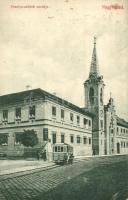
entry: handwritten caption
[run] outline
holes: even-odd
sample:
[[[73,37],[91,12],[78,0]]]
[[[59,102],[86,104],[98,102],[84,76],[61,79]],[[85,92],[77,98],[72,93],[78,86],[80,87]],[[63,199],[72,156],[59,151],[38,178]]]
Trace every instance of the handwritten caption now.
[[[116,4],[113,4],[109,5],[102,5],[102,8],[108,10],[120,10],[124,9],[123,5]]]

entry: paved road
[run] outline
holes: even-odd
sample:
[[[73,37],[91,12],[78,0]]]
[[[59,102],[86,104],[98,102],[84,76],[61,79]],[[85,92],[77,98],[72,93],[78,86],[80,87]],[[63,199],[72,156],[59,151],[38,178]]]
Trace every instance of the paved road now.
[[[91,173],[91,171],[102,168],[102,166],[112,166],[110,165],[118,166],[119,163],[127,163],[127,167],[128,167],[128,163],[127,162],[128,156],[117,156],[115,157],[108,157],[96,158],[90,159],[90,158],[83,160],[79,160],[79,162],[75,162],[73,165],[69,165],[57,167],[53,167],[53,169],[45,170],[46,171],[39,169],[26,174],[21,172],[21,173],[9,175],[9,176],[6,175],[0,176],[0,200],[23,200],[48,199],[52,200],[53,199],[62,199],[60,196],[61,194],[57,197],[53,194],[54,197],[48,195],[51,193],[51,194],[55,191],[60,191],[59,186],[63,187],[66,185],[67,188],[71,187],[74,183],[76,188],[75,179],[80,192],[78,177],[83,176],[84,173]],[[84,183],[88,184],[88,179],[87,181],[86,176],[84,176]],[[62,198],[65,198],[70,200],[71,196],[66,196]],[[126,164],[122,170],[122,173],[124,169],[125,171],[126,166]],[[104,200],[106,198],[104,198],[100,200]],[[91,199],[86,199],[89,200],[93,200]],[[75,197],[72,198],[75,199]],[[93,181],[93,176],[92,179]],[[123,199],[118,199],[121,200]]]

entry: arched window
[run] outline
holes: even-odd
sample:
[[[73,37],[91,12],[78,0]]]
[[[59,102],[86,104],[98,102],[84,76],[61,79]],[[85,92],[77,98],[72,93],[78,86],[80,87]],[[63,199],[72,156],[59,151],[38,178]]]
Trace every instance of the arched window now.
[[[91,104],[94,104],[94,89],[91,87],[89,91],[89,99]]]

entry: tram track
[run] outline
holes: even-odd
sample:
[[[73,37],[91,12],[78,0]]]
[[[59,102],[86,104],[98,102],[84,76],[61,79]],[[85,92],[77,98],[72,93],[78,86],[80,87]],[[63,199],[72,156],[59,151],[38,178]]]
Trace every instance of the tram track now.
[[[119,159],[118,157],[114,159],[112,158],[107,158],[85,159],[84,161],[78,160],[72,165],[63,165],[65,166],[54,165],[49,167],[31,170],[27,171],[28,172],[14,173],[13,174],[6,176],[4,175],[0,177],[0,200],[32,200],[37,196],[40,194],[46,193],[61,184],[67,182],[83,173],[92,169],[96,167],[101,166],[108,164],[108,165],[114,163],[122,161],[124,159],[126,160],[127,158],[120,157]]]

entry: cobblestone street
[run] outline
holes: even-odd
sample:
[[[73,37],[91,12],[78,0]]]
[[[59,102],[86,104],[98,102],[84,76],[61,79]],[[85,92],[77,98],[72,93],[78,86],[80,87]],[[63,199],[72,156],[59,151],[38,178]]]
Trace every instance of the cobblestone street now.
[[[99,157],[91,158],[87,158],[84,160],[76,160],[76,161],[73,165],[57,166],[53,166],[53,168],[47,170],[42,168],[25,173],[24,172],[9,174],[11,175],[1,175],[0,178],[0,200],[13,200],[46,199],[57,199],[56,197],[52,198],[53,197],[46,197],[47,195],[45,194],[49,194],[59,187],[62,186],[69,184],[71,188],[72,182],[72,180],[74,180],[78,177],[85,173],[91,173],[91,170],[93,170],[103,166],[110,166],[114,164],[116,167],[116,163],[120,163],[125,162],[124,170],[123,168],[122,170],[122,174],[126,167],[128,168],[128,161],[127,163],[128,156],[116,156],[114,157],[105,157],[97,158]],[[84,178],[84,183],[88,182],[88,179]],[[91,182],[92,180],[93,182],[93,176],[92,178]],[[103,200],[106,198],[102,199]]]

